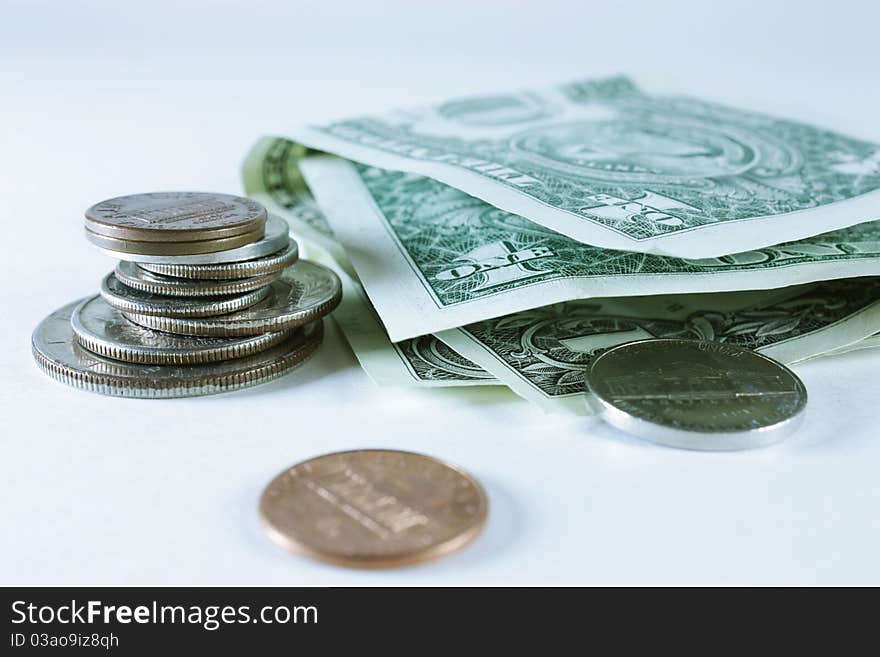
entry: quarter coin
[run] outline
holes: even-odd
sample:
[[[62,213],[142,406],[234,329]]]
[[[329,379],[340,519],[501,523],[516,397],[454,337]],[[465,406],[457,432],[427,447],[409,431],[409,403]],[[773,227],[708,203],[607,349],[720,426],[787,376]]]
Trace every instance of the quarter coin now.
[[[114,272],[116,278],[129,287],[148,293],[179,297],[198,297],[237,294],[257,289],[266,286],[281,275],[280,271],[242,279],[224,280],[187,279],[160,275],[150,272],[129,261],[120,261]]]
[[[181,366],[127,363],[101,356],[82,347],[75,338],[71,324],[72,312],[81,301],[76,301],[61,308],[42,321],[36,328],[32,337],[32,352],[37,364],[48,376],[71,386],[107,395],[143,398],[168,398],[214,394],[252,386],[275,379],[292,370],[309,358],[317,349],[323,337],[323,327],[319,321],[294,332],[289,338],[266,350],[247,357],[213,363]]]
[[[142,269],[162,275],[191,279],[239,279],[278,272],[294,264],[298,258],[298,244],[292,240],[285,249],[277,253],[251,260],[240,262],[196,265],[188,264],[164,264],[139,262],[138,266]]]
[[[124,312],[127,318],[140,325],[157,330],[187,335],[226,336],[252,335],[269,331],[283,330],[311,322],[331,312],[341,301],[341,283],[335,272],[323,266],[307,260],[301,260],[282,273],[280,278],[271,284],[267,298],[245,310],[215,317],[193,318],[178,318],[154,316]]]
[[[108,304],[99,295],[86,300],[76,307],[71,318],[71,327],[79,344],[92,352],[105,357],[132,363],[189,365],[245,357],[265,350],[290,337],[291,330],[237,338],[215,338],[175,335],[151,330],[137,325],[124,318],[120,312]]]
[[[488,510],[488,499],[479,483],[462,470],[432,457],[398,450],[365,449],[327,454],[298,464],[282,472],[267,486],[260,499],[259,510],[270,538],[282,547],[337,565],[366,568],[396,567],[433,559],[455,552],[475,538],[484,526]]]
[[[266,298],[270,291],[267,285],[254,290],[234,295],[197,297],[170,297],[141,291],[124,284],[111,271],[102,281],[100,294],[109,305],[121,311],[150,315],[157,315],[169,317],[200,317],[213,316],[231,313],[250,307]]]
[[[151,242],[215,240],[263,230],[267,215],[265,208],[252,199],[226,194],[195,192],[154,192],[123,196],[105,200],[87,209],[85,214],[86,226],[91,232],[110,238]]]
[[[726,343],[679,339],[650,339],[627,343],[610,349],[594,359],[587,373],[588,389],[598,404],[605,420],[623,430],[651,441],[674,447],[701,450],[734,450],[765,446],[777,442],[787,436],[802,420],[808,394],[801,380],[789,368],[755,351]]]

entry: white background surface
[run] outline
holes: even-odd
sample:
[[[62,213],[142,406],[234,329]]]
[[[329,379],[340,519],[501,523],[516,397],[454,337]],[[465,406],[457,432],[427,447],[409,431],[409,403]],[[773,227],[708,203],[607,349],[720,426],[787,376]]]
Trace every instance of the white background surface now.
[[[210,3],[0,2],[0,309],[0,527],[0,584],[318,584],[880,583],[880,448],[877,420],[879,354],[864,352],[797,367],[812,395],[806,427],[782,446],[746,453],[704,455],[655,447],[589,422],[549,416],[506,392],[377,390],[361,371],[345,342],[331,335],[316,358],[291,377],[244,392],[190,400],[144,401],[103,397],[68,388],[42,375],[30,359],[29,333],[45,314],[92,292],[113,263],[82,238],[81,213],[91,203],[118,194],[167,189],[240,191],[239,164],[255,138],[299,123],[488,90],[540,85],[581,76],[626,72],[649,90],[682,92],[815,122],[880,142],[880,52],[876,31],[880,16],[875,2],[584,3],[418,2]],[[451,558],[399,571],[361,572],[324,566],[283,552],[263,537],[255,510],[263,486],[285,466],[327,451],[380,445],[422,451],[463,465],[486,485],[492,505],[487,531],[475,544]]]

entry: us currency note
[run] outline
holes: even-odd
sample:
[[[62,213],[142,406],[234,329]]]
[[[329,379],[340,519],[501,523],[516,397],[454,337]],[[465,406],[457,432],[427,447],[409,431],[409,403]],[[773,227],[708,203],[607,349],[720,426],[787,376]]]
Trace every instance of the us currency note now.
[[[372,166],[429,177],[514,215],[518,215],[572,239],[599,247],[688,258],[709,258],[799,239],[880,217],[880,146],[821,128],[689,97],[643,93],[628,77],[578,81],[540,90],[486,94],[378,116],[367,116],[301,128],[288,135],[294,142]]]
[[[336,237],[299,176],[298,169],[293,164],[302,154],[298,146],[287,141],[265,140],[255,147],[244,164],[245,193],[262,203],[272,212],[284,218],[298,239],[302,255],[331,268],[339,275],[343,285],[343,298],[331,317],[341,329],[359,362],[367,374],[377,385],[419,387],[502,385],[496,378],[432,335],[424,335],[392,343]],[[266,152],[274,147],[282,151],[281,157],[267,157]]]
[[[607,348],[639,338],[694,338],[735,344],[760,351],[784,363],[793,363],[855,343],[874,334],[880,321],[880,278],[831,281],[779,290],[703,295],[674,295],[654,297],[583,300],[551,305],[484,321],[436,334],[444,342],[500,379],[521,396],[537,403],[548,411],[587,414],[592,412],[584,400],[585,372],[593,358]]]
[[[553,303],[583,298],[723,291],[783,287],[811,281],[880,274],[880,221],[868,222],[801,240],[714,258],[679,258],[613,250],[587,245],[497,208],[449,186],[426,177],[365,166],[329,156],[306,158],[298,163],[319,204],[367,290],[393,341],[397,341]],[[284,139],[266,154],[267,160],[284,156]]]

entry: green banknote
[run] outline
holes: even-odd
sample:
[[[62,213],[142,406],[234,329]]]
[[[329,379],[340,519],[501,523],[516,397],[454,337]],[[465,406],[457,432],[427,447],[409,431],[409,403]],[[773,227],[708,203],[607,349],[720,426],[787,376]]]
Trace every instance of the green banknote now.
[[[502,385],[496,378],[430,334],[392,343],[347,258],[322,213],[305,187],[294,163],[303,153],[297,145],[285,140],[264,140],[255,147],[245,163],[243,174],[247,194],[262,202],[270,211],[284,217],[297,237],[302,255],[332,268],[339,275],[343,285],[343,298],[332,317],[343,333],[368,376],[379,385],[415,387],[430,387]]]
[[[306,146],[376,167],[429,177],[496,207],[578,241],[606,248],[690,258],[712,257],[799,239],[880,217],[880,146],[825,129],[689,97],[644,93],[625,77],[607,79],[578,81],[538,90],[487,94],[440,103],[432,106],[305,127],[288,134],[302,153]]]
[[[880,320],[880,277],[825,282],[769,291],[585,300],[561,303],[491,319],[438,333],[439,338],[501,380],[517,393],[551,411],[591,414],[584,396],[585,372],[593,357],[612,346],[637,339],[656,338],[689,338],[731,343],[760,351],[785,363],[793,363],[854,344],[875,334]]]
[[[355,164],[333,156],[309,157],[298,163],[339,241],[345,249],[392,339],[396,341],[552,303],[585,298],[706,292],[783,287],[812,281],[880,274],[880,222],[868,222],[801,240],[720,257],[692,259],[612,250],[580,243],[517,215],[513,215],[430,178]],[[283,153],[283,139],[277,151],[269,150],[266,159]]]

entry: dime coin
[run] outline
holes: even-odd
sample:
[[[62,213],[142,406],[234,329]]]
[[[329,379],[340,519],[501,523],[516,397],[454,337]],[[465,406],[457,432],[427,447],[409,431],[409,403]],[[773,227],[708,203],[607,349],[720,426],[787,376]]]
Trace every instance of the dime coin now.
[[[267,486],[260,499],[259,510],[271,539],[281,546],[336,565],[369,568],[402,566],[443,556],[460,549],[479,534],[487,518],[488,502],[480,483],[459,469],[429,456],[397,450],[368,449],[331,453],[303,462],[282,472]]]
[[[285,270],[279,279],[271,284],[268,298],[245,310],[221,316],[200,318],[177,318],[153,316],[125,312],[125,316],[137,324],[157,330],[187,335],[226,336],[252,335],[268,331],[284,330],[310,322],[331,312],[338,304],[341,298],[341,284],[338,277],[332,270],[307,260],[300,260],[297,264]]]
[[[207,280],[175,278],[146,271],[133,262],[120,261],[114,272],[116,278],[126,285],[135,289],[154,294],[179,297],[215,296],[242,293],[266,286],[282,274],[278,271],[243,279],[223,280]]]
[[[163,255],[139,253],[135,254],[116,250],[111,246],[106,248],[99,245],[100,250],[111,257],[122,260],[134,260],[140,263],[197,264],[212,264],[245,261],[275,253],[285,248],[289,242],[289,229],[287,223],[276,215],[270,215],[265,227],[265,233],[262,239],[242,246],[225,250],[186,255]]]
[[[244,357],[263,351],[290,337],[291,330],[237,338],[215,338],[175,335],[151,330],[135,324],[124,318],[120,312],[108,304],[98,295],[83,302],[75,308],[71,318],[71,326],[78,343],[96,354],[118,360],[132,363],[185,365],[212,362]]]
[[[51,314],[38,325],[32,337],[32,351],[38,366],[49,376],[68,385],[108,395],[145,398],[166,398],[214,394],[256,385],[279,377],[298,366],[315,352],[323,337],[323,326],[317,322],[296,331],[289,338],[262,352],[242,358],[207,364],[182,366],[126,363],[100,356],[84,348],[75,340],[71,324],[72,313],[81,300],[67,305]]]
[[[103,201],[87,209],[85,215],[87,228],[94,233],[115,239],[154,242],[215,240],[263,230],[267,215],[265,208],[251,199],[226,194],[195,192],[155,192],[117,197]]]
[[[730,344],[685,339],[651,339],[627,343],[610,349],[594,359],[587,373],[588,389],[594,396],[606,421],[628,432],[658,443],[680,448],[704,450],[733,450],[764,446],[781,440],[801,422],[808,395],[802,382],[791,370],[762,354]]]
[[[132,256],[140,257],[152,255],[173,256],[214,253],[244,246],[262,239],[264,235],[263,229],[219,239],[199,241],[163,242],[138,241],[113,238],[97,234],[87,228],[85,232],[88,240],[100,248],[114,252],[127,254],[126,259],[132,260]]]
[[[172,297],[144,292],[125,285],[111,272],[102,281],[100,294],[108,304],[119,310],[147,315],[157,315],[169,317],[203,317],[220,315],[235,312],[250,307],[266,298],[271,288],[267,286],[235,295],[208,297]]]
[[[296,242],[290,242],[285,250],[249,261],[206,265],[138,263],[140,268],[157,274],[190,279],[238,279],[271,273],[278,272],[294,264],[298,258],[298,246]]]

